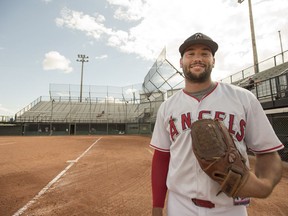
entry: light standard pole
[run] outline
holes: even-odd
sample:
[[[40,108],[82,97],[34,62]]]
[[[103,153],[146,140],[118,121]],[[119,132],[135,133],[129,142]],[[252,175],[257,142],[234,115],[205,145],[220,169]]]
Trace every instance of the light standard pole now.
[[[82,62],[81,72],[81,76],[80,91],[80,102],[82,102],[82,97],[83,81],[83,70],[84,62],[88,62],[88,58],[89,58],[88,56],[80,54],[78,54],[78,58],[77,60],[78,62]]]
[[[282,43],[281,34],[280,30],[278,31],[279,35],[280,43],[281,51],[282,59],[282,63],[284,63],[284,56]]]
[[[259,72],[258,59],[257,49],[256,44],[255,34],[254,27],[253,17],[252,8],[251,0],[248,0],[249,13],[250,23],[251,33],[252,45],[253,51],[254,67],[254,72],[257,73]],[[239,2],[240,4],[245,0],[238,0],[238,4]]]

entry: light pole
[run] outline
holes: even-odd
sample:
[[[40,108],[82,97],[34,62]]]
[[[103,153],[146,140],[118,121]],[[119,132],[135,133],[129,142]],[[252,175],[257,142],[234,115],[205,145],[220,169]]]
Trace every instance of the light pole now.
[[[248,0],[249,13],[250,23],[251,33],[252,45],[253,51],[254,67],[254,72],[257,73],[259,72],[258,59],[257,49],[256,44],[255,34],[254,27],[253,17],[252,8],[251,0]],[[239,2],[240,4],[245,0],[238,0],[238,4]]]
[[[80,102],[82,102],[82,97],[83,81],[83,70],[84,62],[88,62],[88,58],[89,58],[88,56],[80,54],[78,54],[78,58],[77,60],[78,62],[82,62],[81,72],[81,76],[80,91]]]
[[[282,59],[282,63],[284,63],[284,56],[282,43],[281,34],[280,30],[278,31],[279,35],[280,43],[281,51]]]

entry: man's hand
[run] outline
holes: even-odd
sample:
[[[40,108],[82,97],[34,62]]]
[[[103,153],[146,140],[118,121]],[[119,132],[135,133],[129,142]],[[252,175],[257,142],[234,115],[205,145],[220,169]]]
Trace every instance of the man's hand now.
[[[274,188],[279,182],[281,178],[282,174],[282,162],[280,156],[276,151],[271,153],[259,154],[256,155],[255,170],[255,174],[250,171],[247,182],[241,190],[237,194],[237,196],[242,197],[246,197],[265,198],[269,196],[272,192]]]
[[[152,209],[152,216],[162,216],[163,214],[163,209],[162,208],[158,208],[156,207]]]

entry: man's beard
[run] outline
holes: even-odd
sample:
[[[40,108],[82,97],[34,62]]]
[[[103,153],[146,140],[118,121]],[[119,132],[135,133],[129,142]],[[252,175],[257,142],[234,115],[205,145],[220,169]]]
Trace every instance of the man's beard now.
[[[205,64],[205,69],[202,73],[198,73],[196,74],[191,72],[190,70],[190,66],[186,67],[183,67],[183,71],[185,78],[192,82],[193,83],[202,83],[210,79],[210,77],[212,70],[212,66],[210,65],[206,66]]]

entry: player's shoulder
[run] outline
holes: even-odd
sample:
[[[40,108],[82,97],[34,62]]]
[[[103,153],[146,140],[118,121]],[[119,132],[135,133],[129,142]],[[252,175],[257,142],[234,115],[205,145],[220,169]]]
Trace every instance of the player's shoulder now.
[[[241,90],[244,89],[239,86],[237,86],[233,84],[221,82],[218,82],[218,85],[224,88],[233,89],[243,91]]]
[[[240,94],[245,94],[252,95],[254,94],[250,91],[246,89],[239,86],[234,85],[229,83],[218,82],[218,87],[229,92],[234,92]]]
[[[167,98],[161,105],[162,107],[166,106],[170,106],[174,104],[177,104],[177,101],[181,100],[181,99],[184,94],[183,89],[179,89],[179,90],[174,92],[173,95],[169,96],[167,96]]]
[[[232,84],[219,82],[217,87],[219,90],[218,94],[224,95],[227,97],[231,99],[236,98],[244,103],[246,103],[249,101],[258,101],[255,95],[250,91],[239,86],[234,85]]]

